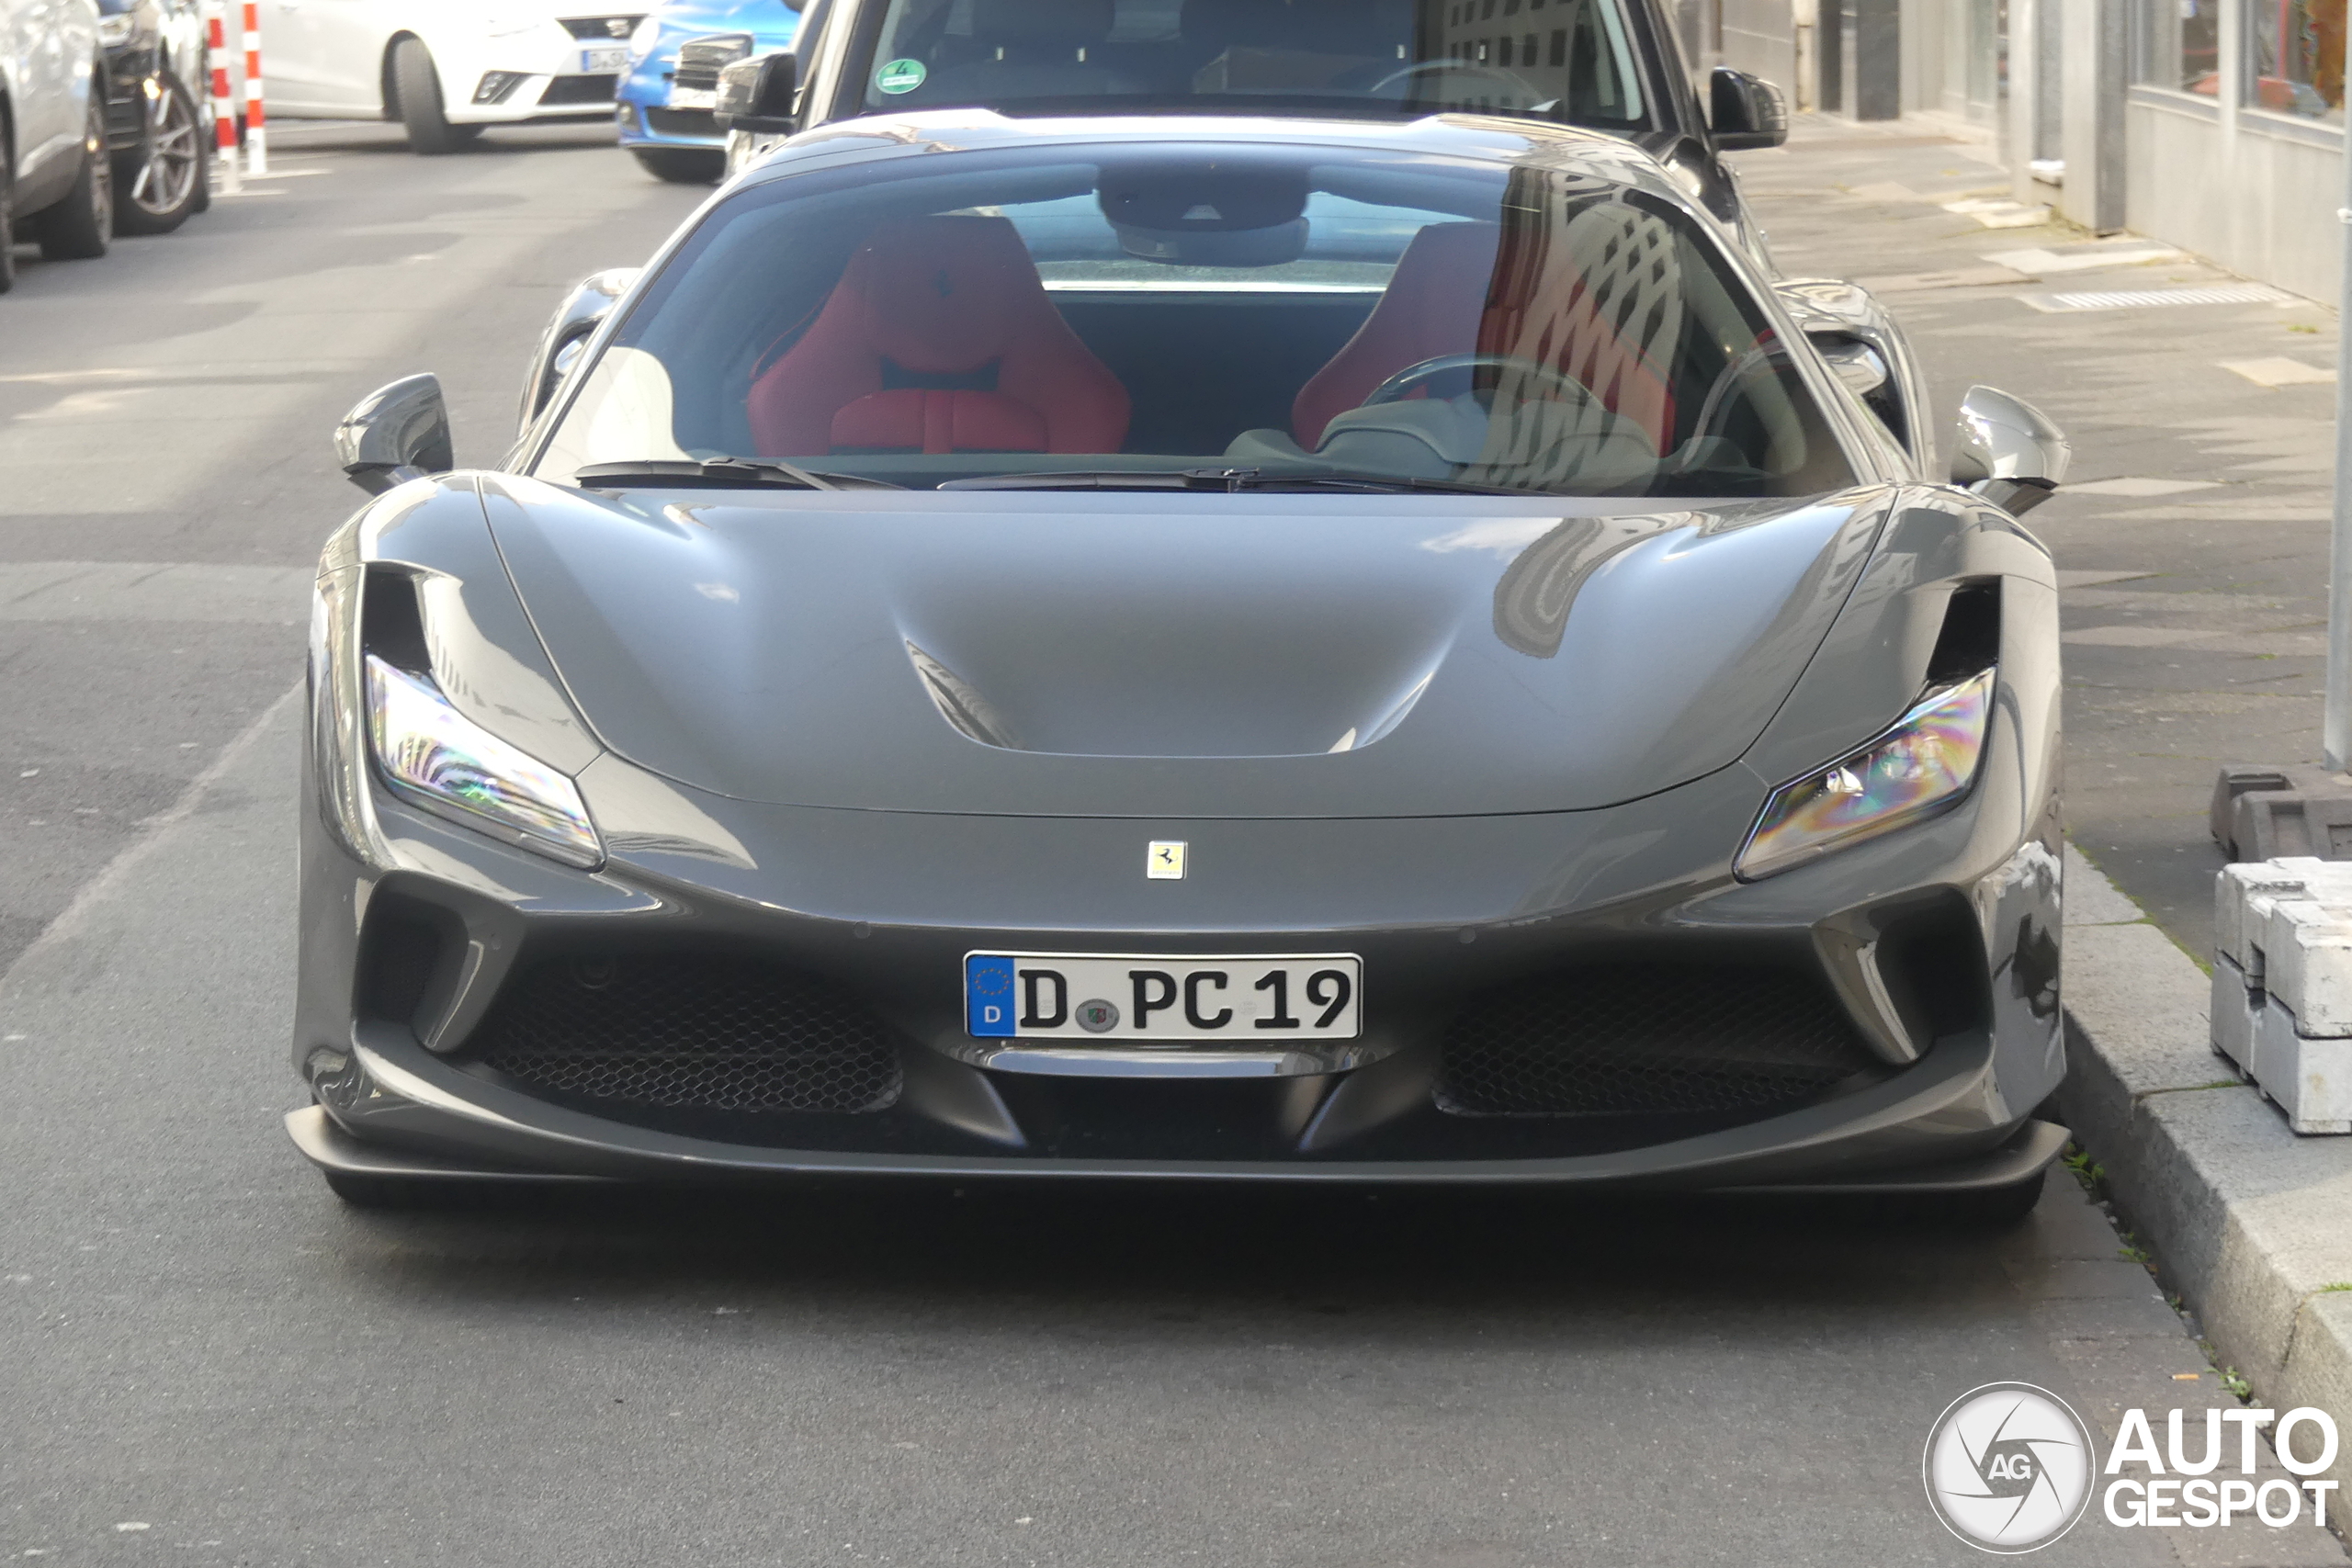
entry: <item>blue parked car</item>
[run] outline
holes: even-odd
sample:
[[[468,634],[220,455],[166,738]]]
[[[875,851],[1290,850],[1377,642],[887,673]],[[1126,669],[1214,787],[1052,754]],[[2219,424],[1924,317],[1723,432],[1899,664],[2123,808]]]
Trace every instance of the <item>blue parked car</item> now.
[[[616,94],[619,141],[653,175],[678,183],[714,183],[726,172],[725,137],[716,127],[712,114],[718,71],[737,60],[791,49],[802,18],[797,0],[662,0],[630,37],[630,60]]]

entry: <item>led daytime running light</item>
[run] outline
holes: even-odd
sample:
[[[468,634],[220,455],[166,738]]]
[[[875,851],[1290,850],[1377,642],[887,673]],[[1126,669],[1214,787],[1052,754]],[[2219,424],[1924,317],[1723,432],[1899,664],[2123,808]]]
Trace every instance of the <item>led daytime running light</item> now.
[[[1796,866],[1844,845],[1921,820],[1958,801],[1973,784],[1984,747],[1996,673],[1988,669],[1971,680],[1928,693],[1885,735],[1821,770],[1779,787],[1769,800],[1735,865],[1736,874],[1750,882]]]
[[[486,730],[458,711],[432,682],[368,655],[366,662],[370,734],[376,760],[392,786],[407,799],[460,823],[583,867],[602,862],[602,846],[573,780]]]

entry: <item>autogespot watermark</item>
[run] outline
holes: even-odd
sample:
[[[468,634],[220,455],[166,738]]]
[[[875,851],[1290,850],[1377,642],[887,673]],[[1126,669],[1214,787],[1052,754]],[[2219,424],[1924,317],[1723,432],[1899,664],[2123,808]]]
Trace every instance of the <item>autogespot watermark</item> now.
[[[2088,1430],[2065,1402],[2032,1384],[2007,1382],[1981,1386],[1962,1395],[1946,1409],[1931,1429],[1922,1461],[1926,1489],[1939,1518],[1960,1539],[1988,1551],[2006,1554],[2033,1551],[2064,1535],[2080,1518],[2088,1499],[2095,1455]]]
[[[1938,1518],[1960,1539],[1989,1553],[2019,1554],[2044,1548],[2075,1527],[2098,1492],[2106,1522],[2120,1528],[2161,1527],[2217,1528],[2252,1521],[2278,1529],[2297,1522],[2308,1498],[2314,1524],[2325,1526],[2334,1481],[2313,1479],[2334,1464],[2339,1449],[2335,1424],[2326,1413],[2308,1406],[2285,1413],[2242,1407],[2166,1414],[2162,1444],[2145,1410],[2126,1409],[2103,1466],[2088,1428],[2063,1399],[2035,1385],[2004,1382],[1970,1390],[1944,1411],[1930,1431],[1923,1458],[1924,1484]],[[2257,1432],[2272,1426],[2278,1461],[2297,1479],[2257,1476]],[[2215,1476],[2233,1458],[2237,1476]]]

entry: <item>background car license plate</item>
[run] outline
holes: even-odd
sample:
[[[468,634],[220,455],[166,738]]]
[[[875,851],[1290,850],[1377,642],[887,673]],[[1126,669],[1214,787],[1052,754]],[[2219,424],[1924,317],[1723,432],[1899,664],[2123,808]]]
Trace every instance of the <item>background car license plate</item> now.
[[[716,89],[673,86],[670,90],[668,100],[670,107],[681,109],[715,109],[717,96]]]
[[[1353,954],[1185,956],[975,953],[966,956],[967,1029],[973,1037],[1061,1039],[1099,1044],[1144,1040],[1272,1045],[1304,1040],[1353,1039],[1360,1033],[1361,959]]]
[[[582,72],[590,74],[617,74],[626,69],[628,62],[628,48],[618,44],[583,49],[582,52]]]

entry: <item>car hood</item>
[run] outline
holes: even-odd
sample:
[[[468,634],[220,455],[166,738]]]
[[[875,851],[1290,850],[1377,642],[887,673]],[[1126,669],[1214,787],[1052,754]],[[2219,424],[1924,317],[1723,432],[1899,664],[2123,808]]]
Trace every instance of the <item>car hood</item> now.
[[[1883,514],[1883,492],[1696,511],[1569,512],[1559,499],[999,492],[637,492],[608,498],[503,476],[483,487],[492,531],[531,618],[582,713],[608,748],[639,765],[709,792],[776,804],[966,813],[1193,818],[1478,815],[1600,807],[1667,789],[1732,763],[1781,705],[1850,590]]]

